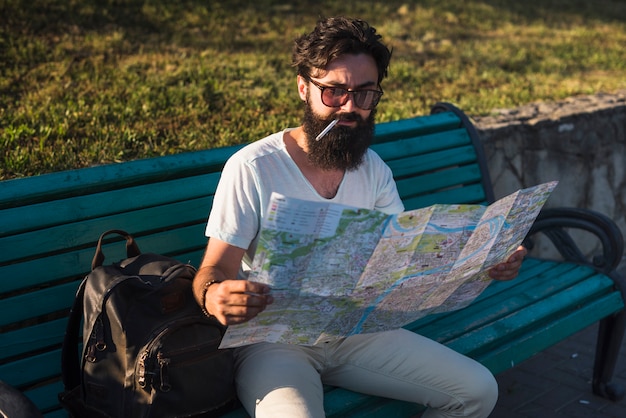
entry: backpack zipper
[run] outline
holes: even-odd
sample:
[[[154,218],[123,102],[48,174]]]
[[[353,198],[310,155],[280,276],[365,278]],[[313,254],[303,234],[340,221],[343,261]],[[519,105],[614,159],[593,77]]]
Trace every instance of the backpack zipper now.
[[[107,346],[106,342],[104,338],[104,326],[101,312],[96,319],[89,340],[88,345],[85,352],[85,357],[86,361],[93,363],[97,361],[96,351],[104,351]]]
[[[162,351],[162,339],[168,334],[177,330],[184,325],[189,325],[195,323],[209,325],[205,320],[194,317],[186,317],[170,323],[153,333],[148,340],[149,342],[142,351],[138,358],[136,368],[137,383],[140,387],[145,388],[153,384],[153,379],[157,375],[156,366],[158,366],[158,373],[160,382],[159,389],[165,393],[172,389],[169,380],[168,370],[173,358],[189,355],[189,349],[183,348],[167,353],[167,357]],[[210,341],[199,345],[195,351],[201,351],[203,348],[217,345],[215,341]],[[201,356],[191,355],[189,357],[200,358]],[[206,353],[202,356],[211,355],[213,353]]]

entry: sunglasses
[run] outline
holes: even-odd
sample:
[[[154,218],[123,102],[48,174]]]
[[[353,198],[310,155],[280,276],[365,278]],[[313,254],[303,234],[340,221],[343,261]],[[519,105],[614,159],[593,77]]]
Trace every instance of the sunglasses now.
[[[309,78],[308,79],[311,83],[320,89],[321,93],[321,100],[323,104],[329,107],[340,107],[347,103],[350,95],[352,95],[352,99],[355,105],[361,109],[366,110],[371,110],[375,108],[383,94],[382,90],[365,89],[359,90],[349,90],[341,87],[327,86],[321,84]]]

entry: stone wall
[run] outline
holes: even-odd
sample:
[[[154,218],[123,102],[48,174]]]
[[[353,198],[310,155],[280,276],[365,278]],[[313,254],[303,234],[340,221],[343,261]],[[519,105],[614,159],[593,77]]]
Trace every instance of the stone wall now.
[[[496,196],[501,197],[521,188],[552,180],[559,180],[559,184],[548,201],[547,207],[567,206],[593,209],[611,217],[626,237],[626,90],[615,93],[576,97],[553,103],[537,103],[510,110],[499,110],[487,117],[474,118],[482,138]],[[598,244],[592,241],[582,239],[589,244],[585,250],[591,252],[597,250]],[[626,256],[620,270],[626,272]],[[544,246],[541,251],[550,251]]]

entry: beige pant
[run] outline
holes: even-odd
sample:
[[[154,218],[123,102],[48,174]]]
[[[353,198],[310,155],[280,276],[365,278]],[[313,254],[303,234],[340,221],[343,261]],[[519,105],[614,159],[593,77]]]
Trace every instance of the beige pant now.
[[[422,417],[487,417],[495,405],[497,398],[497,383],[491,373],[480,364],[436,342],[406,330],[401,329],[387,332],[356,335],[330,342],[312,346],[261,343],[236,349],[236,379],[239,398],[250,415],[259,418],[320,418],[325,416],[323,406],[323,384],[341,387],[357,392],[418,403],[429,407]]]

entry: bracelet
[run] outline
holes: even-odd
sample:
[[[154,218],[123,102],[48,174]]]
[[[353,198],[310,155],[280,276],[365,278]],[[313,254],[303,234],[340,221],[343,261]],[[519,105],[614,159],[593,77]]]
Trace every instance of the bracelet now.
[[[206,308],[206,295],[209,287],[214,284],[219,282],[215,280],[210,280],[205,283],[201,291],[201,309],[203,314],[208,317],[213,317],[213,315],[209,313],[207,309]]]

